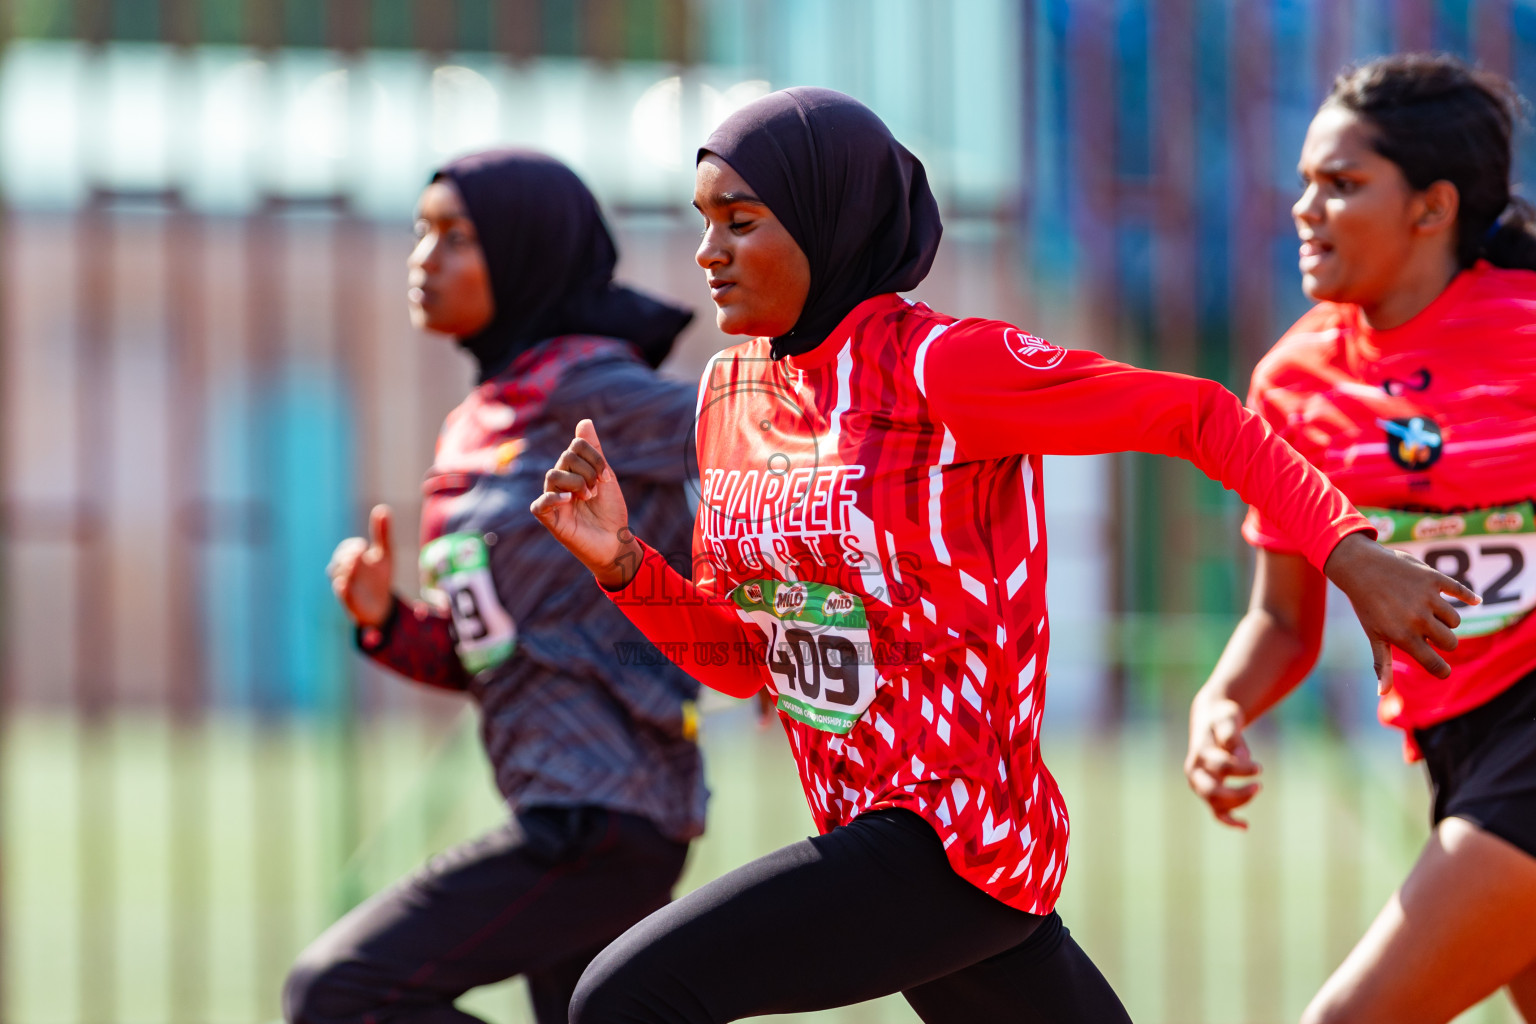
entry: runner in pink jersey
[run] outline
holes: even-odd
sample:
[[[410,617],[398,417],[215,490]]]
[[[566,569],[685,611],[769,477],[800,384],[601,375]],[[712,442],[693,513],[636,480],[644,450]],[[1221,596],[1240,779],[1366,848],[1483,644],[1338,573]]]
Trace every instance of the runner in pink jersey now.
[[[1408,879],[1308,1008],[1306,1022],[1443,1022],[1505,985],[1528,1021],[1536,1021],[1536,615],[1536,297],[1536,243],[1530,206],[1510,195],[1510,135],[1519,100],[1509,83],[1444,57],[1398,56],[1375,61],[1340,77],[1310,127],[1300,160],[1305,192],[1293,207],[1305,290],[1319,303],[1290,330],[1255,370],[1248,403],[1369,515],[1383,543],[1457,577],[1481,594],[1481,605],[1463,609],[1449,679],[1399,658],[1379,707],[1382,721],[1403,729],[1411,757],[1423,754],[1434,791],[1434,833]],[[1187,776],[1225,824],[1244,826],[1232,813],[1255,796],[1257,767],[1242,737],[1243,728],[1297,685],[1315,663],[1321,643],[1327,586],[1307,557],[1306,538],[1255,507],[1243,529],[1259,556],[1250,609],[1192,709]]]
[[[700,151],[695,202],[707,221],[699,253],[724,332],[753,337],[712,360],[701,384],[696,439],[703,491],[689,581],[631,534],[615,475],[588,424],[549,473],[533,511],[586,565],[645,634],[705,684],[738,696],[773,691],[820,834],[727,875],[640,923],[593,961],[572,1003],[573,1021],[710,1021],[836,1006],[901,990],[925,1021],[1119,1021],[1126,1013],[1053,912],[1067,862],[1068,814],[1038,749],[1049,638],[1041,456],[1136,449],[1184,456],[1306,539],[1308,558],[1355,597],[1371,635],[1438,662],[1424,640],[1427,618],[1458,619],[1440,591],[1474,596],[1441,574],[1384,552],[1344,497],[1228,392],[1211,381],[1135,369],[1087,352],[1069,352],[1002,322],[951,317],[898,297],[926,275],[939,239],[938,213],[919,164],[863,105],[828,90],[794,89],[767,97],[730,117]]]

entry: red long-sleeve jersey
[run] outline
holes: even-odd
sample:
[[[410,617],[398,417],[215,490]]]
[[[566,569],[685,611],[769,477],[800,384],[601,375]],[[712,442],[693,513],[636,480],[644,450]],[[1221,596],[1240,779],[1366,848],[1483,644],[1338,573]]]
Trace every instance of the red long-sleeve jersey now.
[[[768,686],[774,692],[814,817],[823,832],[877,807],[907,807],[933,824],[956,872],[998,899],[1029,913],[1047,913],[1058,898],[1067,859],[1068,819],[1060,794],[1039,753],[1049,639],[1041,455],[1138,450],[1185,457],[1305,540],[1307,556],[1319,567],[1343,535],[1370,528],[1338,491],[1224,388],[1207,380],[1136,369],[1084,351],[1066,351],[998,321],[955,319],[887,294],[861,303],[815,351],[774,362],[766,338],[732,347],[711,360],[701,385],[696,434],[703,495],[695,530],[695,581],[685,581],[650,551],[633,583],[613,597],[647,636],[706,685],[742,697]]]

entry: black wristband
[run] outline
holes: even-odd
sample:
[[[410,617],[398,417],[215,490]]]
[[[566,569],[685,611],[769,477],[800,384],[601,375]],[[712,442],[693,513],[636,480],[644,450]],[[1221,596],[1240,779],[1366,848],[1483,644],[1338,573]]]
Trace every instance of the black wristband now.
[[[391,607],[384,621],[378,626],[366,626],[359,624],[355,627],[354,638],[357,648],[365,654],[374,654],[387,646],[400,612],[401,602],[397,596],[392,601]]]

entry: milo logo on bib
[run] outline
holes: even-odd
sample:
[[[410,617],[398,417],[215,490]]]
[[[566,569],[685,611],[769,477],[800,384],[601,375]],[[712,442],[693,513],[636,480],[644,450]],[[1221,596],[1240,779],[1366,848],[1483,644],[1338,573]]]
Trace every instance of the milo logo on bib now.
[[[1517,509],[1489,512],[1485,518],[1485,528],[1488,533],[1500,533],[1517,532],[1526,528],[1530,520],[1523,511]]]
[[[730,595],[743,619],[761,628],[767,640],[765,663],[774,676],[778,709],[795,720],[832,734],[847,734],[874,699],[879,677],[874,663],[863,604],[858,596],[828,585],[801,581],[755,580],[741,584]]]
[[[1414,540],[1427,540],[1451,538],[1460,536],[1466,532],[1466,520],[1460,516],[1450,516],[1442,517],[1426,516],[1412,526]]]
[[[846,615],[854,609],[856,602],[854,596],[845,592],[828,595],[823,602],[823,611],[830,616],[841,616]]]
[[[1455,601],[1463,622],[1454,632],[1467,637],[1486,635],[1511,626],[1536,607],[1536,505],[1529,502],[1451,514],[1408,512],[1390,509],[1362,509],[1384,545],[1411,555],[1480,594],[1482,604],[1469,607]]]
[[[800,582],[792,585],[782,586],[776,591],[773,602],[774,614],[781,618],[796,614],[804,608],[806,597],[806,586]]]

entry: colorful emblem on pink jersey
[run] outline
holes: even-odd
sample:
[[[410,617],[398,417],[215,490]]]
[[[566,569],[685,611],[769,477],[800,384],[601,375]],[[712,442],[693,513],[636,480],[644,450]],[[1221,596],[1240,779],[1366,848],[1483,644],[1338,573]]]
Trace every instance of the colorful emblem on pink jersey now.
[[[1008,329],[1003,332],[1004,341],[1012,355],[1022,364],[1033,369],[1048,370],[1060,364],[1067,354],[1065,349],[1027,333],[1016,329]]]
[[[1394,462],[1403,468],[1412,471],[1428,470],[1439,458],[1444,447],[1440,427],[1428,417],[1416,416],[1412,417],[1377,421],[1388,435],[1388,450]]]

